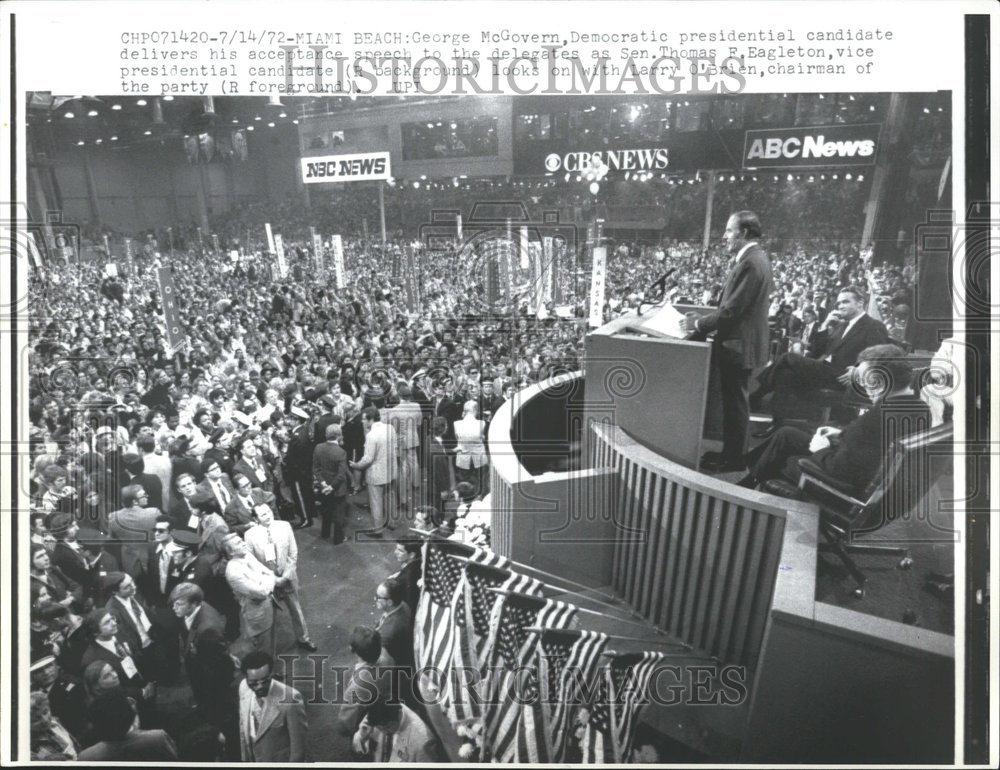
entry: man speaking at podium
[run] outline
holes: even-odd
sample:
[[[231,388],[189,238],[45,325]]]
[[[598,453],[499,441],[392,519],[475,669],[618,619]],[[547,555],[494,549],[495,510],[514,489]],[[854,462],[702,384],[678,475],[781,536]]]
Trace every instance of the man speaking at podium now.
[[[697,313],[687,313],[685,329],[698,335],[715,333],[712,358],[717,363],[721,388],[723,419],[723,449],[721,453],[707,452],[701,458],[700,469],[712,472],[742,470],[745,466],[749,405],[748,383],[752,370],[767,364],[769,353],[768,308],[773,285],[771,265],[768,257],[758,243],[761,236],[760,221],[755,213],[744,210],[732,214],[728,219],[724,235],[727,251],[734,255],[717,310],[699,317]]]

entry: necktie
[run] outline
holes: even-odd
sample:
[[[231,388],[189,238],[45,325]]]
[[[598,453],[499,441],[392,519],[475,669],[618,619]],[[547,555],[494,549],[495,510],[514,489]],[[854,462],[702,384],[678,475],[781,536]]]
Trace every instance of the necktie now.
[[[165,593],[170,562],[171,560],[169,552],[163,547],[160,552],[160,587],[161,593]]]
[[[269,560],[268,561],[267,565],[271,570],[276,572],[277,567],[277,563],[276,559],[277,553],[271,533],[270,527],[266,527],[266,531],[269,545],[273,546],[268,550],[274,554],[274,558]]]

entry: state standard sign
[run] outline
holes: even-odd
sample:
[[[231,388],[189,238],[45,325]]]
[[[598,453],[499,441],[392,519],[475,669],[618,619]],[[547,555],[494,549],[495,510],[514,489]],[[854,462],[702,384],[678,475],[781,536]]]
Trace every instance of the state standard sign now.
[[[390,178],[390,152],[367,153],[301,158],[302,180],[307,184],[358,181],[386,180]]]

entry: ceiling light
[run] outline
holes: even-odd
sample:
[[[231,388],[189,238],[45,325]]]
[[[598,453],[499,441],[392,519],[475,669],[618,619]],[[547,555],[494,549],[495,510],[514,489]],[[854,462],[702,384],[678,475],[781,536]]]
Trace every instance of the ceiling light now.
[[[144,131],[144,135],[149,136],[152,134],[152,131],[148,129]]]
[[[261,116],[257,115],[254,119],[255,121],[259,121],[261,120]]]
[[[101,144],[103,143],[103,139],[99,138],[95,140],[95,144]]]
[[[120,104],[113,104],[111,108],[113,110],[118,111],[122,109],[122,105]]]
[[[91,117],[95,117],[99,114],[97,110],[91,110],[89,111],[88,112],[88,116]]]
[[[86,143],[82,140],[81,140],[77,142],[78,147],[79,146],[82,146]]]
[[[254,130],[254,126],[252,125],[248,125],[247,127],[247,131],[252,131]]]
[[[285,112],[281,112],[280,114],[279,112],[279,118],[281,118],[283,119],[287,117],[287,115]]]
[[[138,107],[139,106],[142,107],[147,105],[147,101],[144,99],[138,99],[136,103]]]
[[[273,122],[269,122],[267,125],[272,128],[275,127],[275,123]]]
[[[111,142],[112,141],[116,141],[118,140],[118,136],[116,135],[114,135],[110,137]]]
[[[293,119],[292,122],[293,124],[298,125],[299,122],[298,119]]]
[[[237,118],[233,118],[232,121],[232,123],[237,124],[239,122]]]
[[[174,97],[171,95],[166,95],[162,97],[163,101],[172,101]]]
[[[66,112],[64,117],[70,119],[74,118],[75,116],[73,112],[69,111],[70,112]]]

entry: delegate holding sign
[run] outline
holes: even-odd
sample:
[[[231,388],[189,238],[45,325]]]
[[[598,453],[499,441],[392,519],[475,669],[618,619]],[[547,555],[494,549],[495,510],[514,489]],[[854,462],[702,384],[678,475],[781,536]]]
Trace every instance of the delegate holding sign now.
[[[359,181],[386,180],[390,177],[390,152],[369,153],[301,158],[302,177],[305,184]]]

